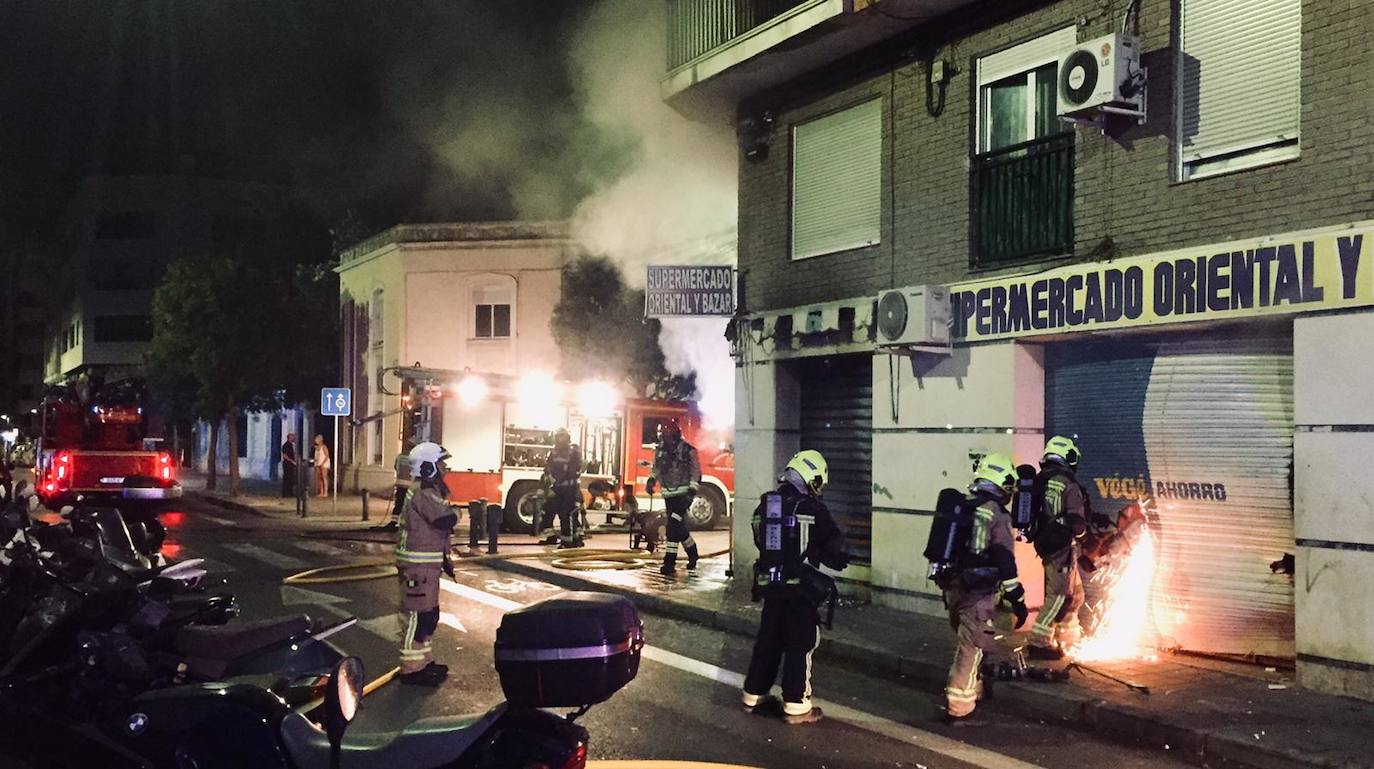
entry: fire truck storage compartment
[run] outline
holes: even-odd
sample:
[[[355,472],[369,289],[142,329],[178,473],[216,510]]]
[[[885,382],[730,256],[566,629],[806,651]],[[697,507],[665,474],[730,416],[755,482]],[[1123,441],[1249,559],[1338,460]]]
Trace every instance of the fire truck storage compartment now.
[[[1159,555],[1151,612],[1161,645],[1204,653],[1289,658],[1294,656],[1294,589],[1285,575],[1271,573],[1269,565],[1294,549],[1292,478],[1294,413],[1292,339],[1289,330],[1259,336],[1253,323],[1240,334],[1199,339],[1180,336],[1120,337],[1109,341],[1052,343],[1046,350],[1046,434],[1075,434],[1084,456],[1077,478],[1088,490],[1094,510],[1113,516],[1134,498],[1152,496],[1156,510],[1149,516]]]
[[[573,592],[531,604],[505,614],[496,632],[494,658],[504,694],[512,705],[532,707],[575,707],[603,702],[637,676],[643,644],[643,626],[633,603],[626,598],[593,592]]]
[[[871,563],[872,364],[870,355],[843,355],[830,357],[804,359],[789,364],[798,380],[800,396],[800,448],[820,451],[829,465],[830,483],[824,491],[824,500],[837,524],[845,534],[853,563]]]

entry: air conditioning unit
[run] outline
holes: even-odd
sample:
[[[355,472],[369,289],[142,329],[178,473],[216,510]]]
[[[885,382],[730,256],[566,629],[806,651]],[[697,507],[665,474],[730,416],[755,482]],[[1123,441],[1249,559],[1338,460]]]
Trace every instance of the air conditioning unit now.
[[[881,347],[909,347],[948,348],[951,342],[950,332],[951,318],[950,293],[946,286],[921,285],[883,291],[878,297],[877,318],[877,344]]]
[[[1139,65],[1139,45],[1136,37],[1117,33],[1079,44],[1059,60],[1058,113],[1066,117],[1081,117],[1089,113],[1104,111],[1119,114],[1134,114],[1141,111],[1144,86],[1144,74]]]

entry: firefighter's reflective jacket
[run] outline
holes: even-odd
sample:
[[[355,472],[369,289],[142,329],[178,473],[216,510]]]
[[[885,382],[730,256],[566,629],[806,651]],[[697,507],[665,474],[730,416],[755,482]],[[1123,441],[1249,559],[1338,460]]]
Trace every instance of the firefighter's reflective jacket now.
[[[1013,550],[1014,544],[1011,518],[1002,504],[983,495],[970,497],[978,505],[974,510],[967,555],[960,563],[959,586],[971,593],[995,592],[999,587],[1004,592],[1014,589],[1019,583]]]
[[[545,473],[549,476],[553,489],[558,490],[577,487],[582,466],[582,460],[579,447],[575,443],[561,448],[556,446],[551,450],[545,468]]]
[[[650,478],[660,487],[662,496],[666,498],[686,495],[692,491],[691,486],[700,483],[701,473],[697,450],[684,440],[679,440],[671,447],[661,446],[657,449]]]
[[[801,588],[806,572],[804,566],[808,561],[814,566],[824,565],[837,570],[845,568],[848,558],[844,537],[823,502],[799,490],[790,483],[784,482],[778,489],[763,496],[752,518],[753,537],[760,554],[755,564],[755,594],[759,597],[784,594]],[[802,517],[809,517],[811,521],[805,544],[802,540]]]
[[[440,568],[448,551],[450,534],[457,522],[457,514],[439,489],[431,486],[422,486],[419,482],[412,484],[406,496],[395,553],[398,567],[429,566]]]

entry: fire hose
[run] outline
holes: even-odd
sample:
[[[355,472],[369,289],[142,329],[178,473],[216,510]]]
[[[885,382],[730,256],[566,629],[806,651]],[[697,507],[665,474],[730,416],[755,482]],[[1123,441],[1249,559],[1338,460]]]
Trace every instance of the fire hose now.
[[[627,570],[647,567],[659,562],[660,557],[637,550],[602,548],[571,548],[535,553],[514,553],[463,557],[456,560],[465,564],[514,560],[546,560],[555,568],[577,571],[608,570]],[[389,578],[398,574],[393,560],[387,559],[321,567],[291,575],[283,579],[283,584],[326,584]],[[727,555],[727,550],[700,555],[701,559]]]

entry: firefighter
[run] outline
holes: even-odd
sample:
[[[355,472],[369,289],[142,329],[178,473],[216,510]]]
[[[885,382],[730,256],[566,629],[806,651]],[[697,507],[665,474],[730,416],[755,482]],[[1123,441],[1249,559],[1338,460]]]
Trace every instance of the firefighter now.
[[[1035,546],[1043,564],[1045,577],[1044,601],[1032,627],[1028,657],[1038,660],[1060,660],[1079,637],[1078,613],[1083,603],[1084,593],[1078,563],[1081,543],[1088,532],[1089,513],[1085,493],[1075,477],[1081,454],[1074,439],[1056,435],[1047,441],[1036,486],[1042,495],[1040,528],[1035,537]]]
[[[411,486],[411,468],[409,454],[403,451],[396,456],[393,465],[394,473],[392,503],[388,520],[384,523],[371,528],[377,531],[396,531],[399,527],[404,508],[405,501]]]
[[[813,568],[822,564],[840,571],[849,564],[844,538],[820,497],[828,480],[828,466],[823,456],[815,450],[800,451],[788,462],[777,490],[764,495],[752,518],[754,540],[760,554],[754,568],[754,598],[763,601],[762,618],[741,698],[747,712],[757,711],[767,696],[782,664],[783,715],[787,723],[806,723],[820,719],[822,713],[811,703],[811,657],[820,640],[819,605],[834,597],[834,581]],[[812,521],[804,548],[801,525],[808,515]]]
[[[686,567],[689,572],[695,570],[698,560],[698,547],[688,531],[687,513],[700,489],[701,474],[697,450],[683,439],[680,425],[676,419],[670,419],[660,426],[660,439],[650,476],[646,482],[646,491],[651,497],[658,487],[662,487],[661,495],[667,512],[665,556],[660,573],[666,576],[674,576],[679,546],[685,548],[688,558]]]
[[[1005,455],[993,454],[983,457],[977,464],[967,498],[969,503],[975,506],[966,548],[959,560],[957,577],[945,588],[943,594],[951,625],[957,634],[957,645],[946,688],[946,719],[952,725],[966,725],[984,691],[979,669],[985,653],[994,649],[996,633],[994,623],[998,591],[1011,606],[1018,629],[1024,625],[1028,617],[1023,588],[1018,579],[1014,556],[1011,518],[1004,507],[1017,483],[1015,467]]]
[[[543,508],[543,523],[541,534],[544,538],[543,544],[558,544],[562,547],[579,547],[583,544],[573,519],[581,498],[579,478],[582,467],[582,460],[579,447],[571,442],[569,430],[559,427],[554,433],[554,446],[549,455],[545,467],[545,481],[550,487]],[[556,515],[560,528],[556,532],[552,526]]]
[[[438,444],[426,441],[415,446],[409,454],[414,481],[406,497],[395,552],[400,579],[402,620],[404,624],[400,656],[401,682],[437,687],[447,675],[447,667],[433,661],[430,642],[439,622],[439,581],[443,572],[453,577],[454,571],[449,555],[449,538],[458,521],[457,509],[448,504],[449,492],[443,480],[449,453]]]

